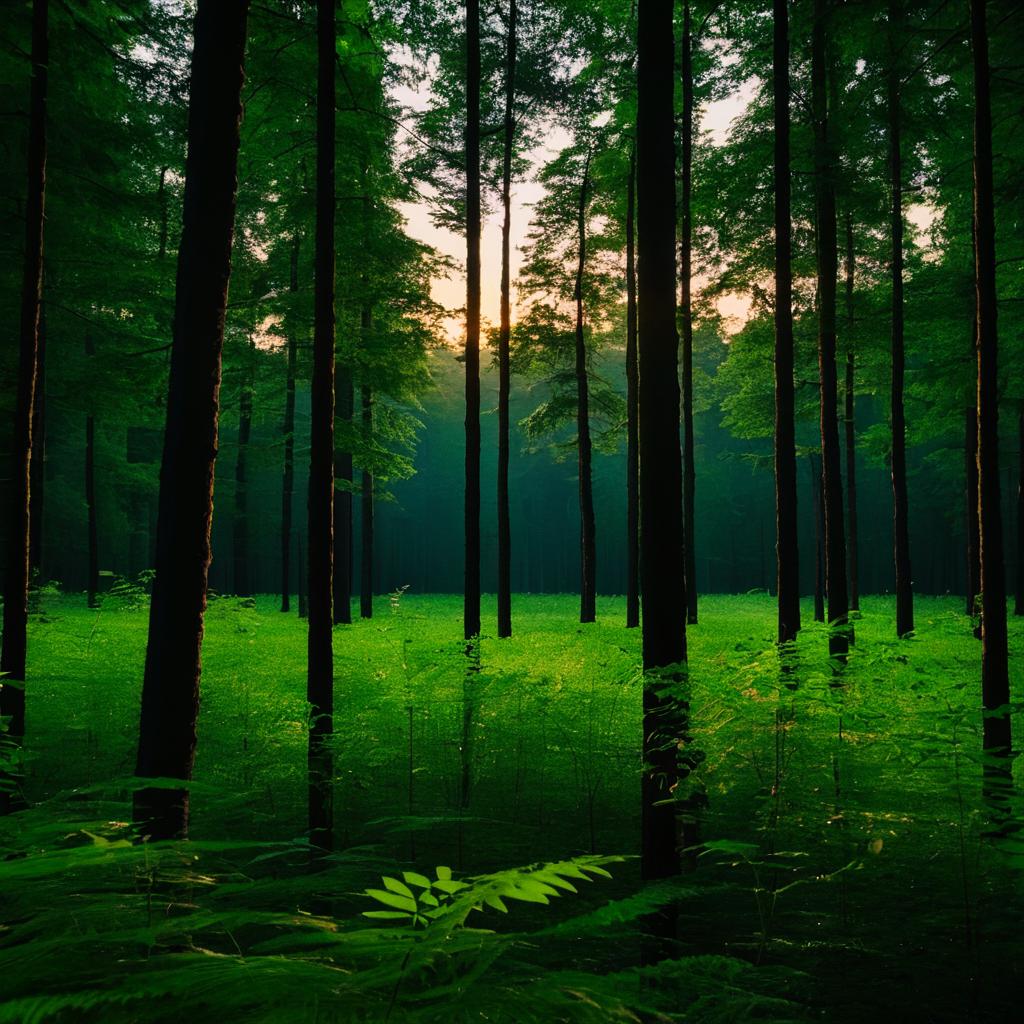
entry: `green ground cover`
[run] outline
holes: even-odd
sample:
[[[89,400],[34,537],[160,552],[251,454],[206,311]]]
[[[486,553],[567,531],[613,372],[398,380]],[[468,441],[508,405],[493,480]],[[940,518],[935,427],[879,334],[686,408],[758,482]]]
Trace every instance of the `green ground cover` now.
[[[798,640],[795,670],[782,675],[773,645],[774,605],[765,595],[704,598],[701,623],[689,632],[694,741],[706,756],[693,785],[707,796],[697,869],[676,884],[680,940],[670,967],[642,968],[638,916],[665,901],[669,889],[642,890],[637,875],[640,718],[639,633],[623,629],[623,601],[602,598],[595,626],[574,625],[576,597],[517,597],[514,639],[481,641],[481,670],[466,681],[458,597],[409,595],[378,601],[377,618],[336,629],[335,776],[337,853],[311,870],[302,838],[306,822],[305,628],[270,598],[213,600],[208,613],[191,844],[157,849],[125,841],[147,619],[144,599],[129,592],[92,611],[76,596],[45,595],[31,625],[26,760],[31,809],[2,822],[0,942],[0,1020],[531,1020],[664,1019],[1009,1020],[1021,979],[1024,841],[994,835],[981,784],[979,649],[957,599],[917,598],[917,637],[895,642],[889,598],[866,598],[849,664],[838,677],[828,663],[824,627],[809,625]],[[507,918],[493,906],[445,935],[359,917],[380,906],[361,892],[387,874],[451,867],[457,879],[597,854],[628,858],[606,866],[612,874],[547,908],[517,903]],[[1024,623],[1010,620],[1015,700],[1024,688]],[[465,765],[472,776],[469,805],[459,806]],[[468,748],[463,747],[467,697],[473,709]]]

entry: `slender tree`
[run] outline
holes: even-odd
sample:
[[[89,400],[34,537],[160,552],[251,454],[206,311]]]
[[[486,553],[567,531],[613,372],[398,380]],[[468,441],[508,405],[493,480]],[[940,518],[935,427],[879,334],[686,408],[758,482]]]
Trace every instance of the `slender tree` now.
[[[366,619],[373,618],[373,598],[374,518],[374,478],[369,468],[364,466],[361,476],[361,564],[360,617]],[[373,397],[371,388],[364,384],[360,388],[362,428],[366,445],[371,443],[373,428]]]
[[[42,282],[46,157],[46,120],[48,69],[48,0],[33,0],[30,101],[25,214],[25,241],[20,312],[18,368],[12,460],[12,479],[4,586],[2,647],[0,651],[0,671],[5,682],[0,687],[0,715],[8,718],[7,737],[16,744],[22,742],[25,726],[25,693],[31,509],[31,472]],[[0,788],[0,811],[11,806],[12,800]]]
[[[783,643],[794,639],[800,627],[799,560],[797,521],[797,486],[795,446],[793,348],[791,188],[790,153],[790,102],[788,0],[774,0],[773,79],[774,107],[775,318],[775,419],[774,442],[778,611],[778,641]]]
[[[336,485],[334,509],[334,541],[333,612],[335,624],[350,624],[352,620],[351,608],[353,548],[353,456],[348,442],[336,446],[334,468]],[[346,435],[351,436],[354,411],[354,386],[351,369],[344,360],[337,366],[335,418],[347,426]]]
[[[683,569],[682,476],[678,434],[680,412],[675,297],[675,167],[673,109],[674,50],[671,0],[647,0],[638,7],[638,115],[637,119],[638,279],[639,432],[641,536],[642,639],[645,680],[643,697],[642,872],[645,878],[663,878],[679,871],[682,825],[671,793],[683,770],[681,748],[686,742],[689,708],[677,689],[685,669],[687,608]]]
[[[498,356],[499,379],[498,398],[498,457],[497,480],[498,576],[497,612],[498,637],[512,636],[511,595],[511,533],[509,501],[510,428],[509,424],[511,315],[510,310],[511,187],[515,129],[516,68],[517,56],[517,0],[509,0],[505,63],[505,101],[503,121],[502,180],[501,200],[503,208]]]
[[[825,553],[824,549],[825,539],[824,502],[820,456],[809,455],[812,495],[814,526],[815,554],[814,573],[814,622],[825,622]]]
[[[293,525],[295,398],[297,351],[297,336],[295,328],[292,324],[288,330],[286,344],[286,384],[284,417],[282,429],[283,442],[282,503],[280,544],[281,548],[281,612],[290,612],[291,568],[291,553]],[[290,292],[294,295],[298,290],[298,260],[301,242],[300,235],[296,232],[292,239],[290,259]]]
[[[892,296],[891,319],[891,397],[890,412],[892,436],[890,458],[893,501],[894,552],[896,595],[896,632],[901,638],[914,630],[914,620],[909,538],[904,399],[905,356],[904,352],[903,207],[900,73],[898,55],[902,37],[901,0],[889,0],[889,64],[887,76],[887,97],[890,156],[891,228],[892,257],[891,262]]]
[[[626,249],[627,332],[626,341],[627,424],[627,597],[626,628],[637,628],[640,623],[640,516],[639,501],[640,493],[638,435],[638,391],[639,383],[638,366],[637,307],[635,259],[635,214],[636,156],[634,147],[630,150],[625,227]]]
[[[966,549],[966,577],[967,581],[966,614],[973,617],[979,613],[978,600],[980,593],[980,536],[978,482],[978,410],[976,405],[966,408],[964,453],[965,457]],[[976,633],[980,640],[980,624]]]
[[[1017,495],[1017,554],[1014,616],[1024,616],[1024,402],[1022,402],[1018,412],[1018,472]]]
[[[98,554],[98,533],[95,467],[96,442],[95,435],[95,415],[91,404],[86,415],[85,429],[84,470],[84,486],[87,516],[87,606],[93,608],[98,606],[99,563]],[[87,359],[91,360],[95,353],[95,345],[92,335],[87,332],[85,340],[85,350]]]
[[[182,231],[178,256],[174,324],[158,512],[155,570],[143,688],[136,776],[190,780],[194,758],[203,630],[209,562],[222,349],[237,187],[236,176],[248,0],[199,0],[196,11],[191,71]],[[135,793],[134,815],[159,839],[186,834],[188,823],[188,788],[143,787]]]
[[[857,500],[855,389],[856,352],[853,336],[855,323],[854,302],[855,278],[855,254],[852,218],[848,211],[845,218],[846,238],[846,277],[845,284],[847,339],[844,388],[844,410],[848,553],[848,568],[850,611],[859,611],[859,563],[858,542],[859,532]]]
[[[329,739],[333,731],[332,573],[333,569],[335,279],[335,79],[336,75],[335,0],[317,0],[317,34],[318,68],[316,116],[317,133],[313,367],[311,390],[311,430],[308,517],[308,631],[307,700],[310,706],[309,756],[309,824],[311,843],[328,850],[333,844],[332,765]]]
[[[254,339],[250,333],[246,352],[239,398],[239,421],[235,470],[235,504],[233,524],[233,573],[234,593],[239,596],[247,596],[251,594],[248,491],[248,460],[252,426],[255,355]]]
[[[999,391],[995,235],[990,78],[985,0],[969,0],[974,96],[974,191],[977,385],[978,423],[977,456],[978,470],[980,582],[982,618],[982,696],[986,714],[983,720],[983,741],[986,751],[1008,752],[1011,744],[1011,726],[1007,707],[1010,701],[1005,578],[1000,497],[998,437],[998,413]]]
[[[37,352],[35,393],[33,405],[32,446],[30,468],[30,534],[29,565],[31,573],[42,575],[43,550],[42,546],[43,538],[42,534],[45,484],[46,434],[46,355],[46,317],[45,300],[40,305]]]
[[[814,0],[813,11],[811,70],[815,181],[820,415],[825,531],[825,573],[830,631],[829,652],[836,658],[844,658],[848,650],[848,601],[846,571],[846,553],[839,439],[836,352],[837,232],[834,157],[830,133],[827,92],[826,42],[830,19],[830,0]]]

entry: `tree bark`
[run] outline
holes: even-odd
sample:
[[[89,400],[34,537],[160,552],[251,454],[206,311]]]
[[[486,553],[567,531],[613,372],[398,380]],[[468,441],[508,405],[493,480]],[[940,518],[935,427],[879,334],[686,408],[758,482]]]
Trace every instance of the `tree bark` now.
[[[209,563],[222,349],[237,187],[236,176],[248,0],[199,0],[194,28],[182,234],[178,255],[174,326],[158,513],[155,570],[143,688],[136,776],[190,780],[194,759],[204,617]],[[134,816],[157,839],[185,835],[188,825],[188,789],[144,787],[135,793]]]
[[[671,0],[647,0],[638,7],[638,41],[637,190],[642,199],[638,206],[638,289],[639,431],[641,535],[642,636],[644,676],[641,874],[648,880],[678,873],[685,828],[671,795],[676,784],[686,774],[685,755],[689,707],[678,691],[685,675],[687,607],[684,580],[681,461],[678,436],[680,411],[675,298],[675,167],[673,109],[674,50]]]
[[[775,229],[775,418],[774,444],[778,613],[778,642],[783,643],[794,640],[800,628],[800,601],[794,396],[794,353],[792,299],[792,260],[789,43],[787,0],[774,0],[773,80],[774,100],[774,207]]]
[[[46,362],[45,353],[46,331],[46,315],[45,302],[40,304],[36,367],[36,378],[33,408],[32,437],[32,448],[30,464],[30,538],[29,561],[30,573],[42,578],[44,493],[45,485],[46,417],[45,413],[46,391]]]
[[[636,276],[635,265],[635,198],[636,158],[635,145],[630,154],[625,230],[626,234],[626,283],[627,299],[626,322],[627,442],[627,567],[626,628],[637,628],[640,623],[640,584],[639,580],[640,544],[638,421],[638,357]]]
[[[86,414],[85,430],[84,469],[84,487],[87,515],[87,607],[92,608],[99,606],[97,600],[99,577],[98,546],[98,534],[95,481],[95,417],[91,409]],[[85,350],[87,358],[91,360],[95,350],[92,336],[87,334],[85,340]]]
[[[509,419],[510,383],[510,250],[512,160],[514,147],[517,44],[517,0],[509,0],[509,10],[506,47],[505,98],[503,130],[502,195],[503,211],[498,355],[499,369],[498,413],[497,521],[498,566],[497,625],[499,638],[512,636],[511,599],[511,533],[509,499],[510,428]]]
[[[854,341],[854,308],[855,256],[852,219],[848,212],[846,218],[846,313],[848,338],[846,355],[844,393],[844,417],[846,456],[846,482],[848,545],[848,567],[850,611],[859,611],[859,573],[856,448],[855,389],[855,373],[856,355]]]
[[[826,40],[830,18],[829,0],[814,0],[811,64],[817,235],[818,337],[820,402],[820,424],[825,524],[825,572],[830,630],[829,647],[831,656],[842,661],[848,652],[849,640],[846,552],[839,438],[836,354],[837,230],[834,159],[830,135],[827,97]]]
[[[317,34],[318,68],[316,113],[317,125],[313,370],[311,386],[311,435],[308,510],[308,606],[307,697],[311,712],[308,745],[310,842],[316,847],[329,850],[333,845],[332,762],[329,740],[333,732],[333,652],[332,647],[334,448],[335,251],[335,78],[336,56],[335,29],[335,0],[317,0]]]
[[[1024,403],[1021,403],[1018,414],[1018,474],[1017,497],[1017,553],[1014,616],[1024,616]]]
[[[25,692],[31,512],[31,471],[42,283],[46,157],[46,114],[48,71],[48,0],[34,0],[32,12],[32,43],[24,255],[20,312],[18,370],[12,460],[12,477],[4,588],[2,647],[0,651],[0,670],[5,681],[0,687],[0,715],[8,718],[7,738],[18,745],[23,740],[25,724]],[[0,795],[0,810],[8,809],[15,802],[8,796]]]
[[[824,503],[820,462],[820,455],[816,463],[814,455],[809,455],[811,477],[814,525],[815,551],[814,622],[825,622],[825,579],[824,534],[825,530],[824,515]]]
[[[589,387],[586,345],[585,341],[583,288],[586,256],[586,217],[589,188],[590,153],[588,149],[579,192],[577,224],[578,242],[578,262],[574,293],[576,308],[575,335],[575,376],[577,392],[577,443],[579,490],[581,574],[580,585],[580,623],[594,622],[596,617],[596,547],[592,479],[592,444],[589,419]]]
[[[335,561],[333,581],[334,624],[350,624],[352,620],[351,605],[352,589],[353,535],[353,455],[351,451],[337,446],[335,452],[335,480],[340,484],[335,491],[334,516],[334,541]],[[343,363],[338,366],[335,405],[336,417],[346,424],[346,437],[351,439],[354,408],[354,387],[350,367]],[[344,444],[349,447],[352,441],[346,440]]]
[[[234,591],[237,596],[251,596],[248,503],[248,448],[251,437],[255,347],[250,334],[239,399],[239,423],[235,471],[235,503],[233,527],[233,573]]]
[[[998,408],[999,394],[995,236],[992,153],[992,130],[986,10],[984,0],[969,0],[974,89],[974,190],[977,386],[978,404],[978,462],[980,581],[982,616],[982,698],[987,713],[983,721],[983,741],[986,752],[1008,752],[1011,744],[1010,718],[1006,709],[1010,699],[1008,661],[1005,576],[1000,497],[998,442]]]
[[[691,13],[689,0],[684,0],[681,71],[682,91],[681,159],[682,167],[681,183],[680,294],[682,337],[683,514],[684,532],[684,574],[686,591],[688,624],[696,624],[698,620],[698,599],[696,582],[695,535],[695,480],[693,402],[692,260],[692,167],[694,103],[693,90]]]
[[[374,574],[373,570],[374,548],[374,479],[370,470],[364,466],[361,476],[361,565],[360,618],[369,619],[373,617],[373,586]],[[361,406],[362,426],[365,448],[370,449],[373,437],[373,401],[372,392],[369,386],[361,385]]]
[[[465,140],[466,180],[466,238],[467,250],[466,283],[467,290],[465,356],[465,434],[466,438],[464,512],[465,554],[464,575],[464,636],[467,641],[480,635],[480,370],[480,294],[481,177],[480,162],[480,25],[479,0],[466,0],[465,19],[466,47],[466,117]]]
[[[888,77],[888,102],[890,162],[892,262],[891,398],[890,413],[892,435],[890,464],[893,495],[893,514],[897,636],[902,637],[914,630],[914,617],[909,538],[904,399],[905,354],[904,345],[903,234],[900,73],[896,54],[901,43],[902,23],[899,0],[889,0],[890,55]]]
[[[282,483],[281,550],[281,612],[290,612],[291,568],[291,553],[293,526],[295,400],[297,349],[297,336],[295,328],[291,325],[287,339],[287,364],[284,420],[282,429],[284,444]],[[293,295],[298,291],[298,260],[301,241],[298,232],[293,234],[290,271],[290,290]]]

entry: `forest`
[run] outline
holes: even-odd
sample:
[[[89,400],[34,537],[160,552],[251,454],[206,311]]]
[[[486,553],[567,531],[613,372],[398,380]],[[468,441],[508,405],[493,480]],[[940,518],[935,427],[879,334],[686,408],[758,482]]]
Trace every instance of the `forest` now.
[[[1003,0],[3,0],[0,32],[0,1024],[170,1024],[406,1022],[1004,1022],[1019,1018],[1024,954],[1024,360],[1024,5]]]

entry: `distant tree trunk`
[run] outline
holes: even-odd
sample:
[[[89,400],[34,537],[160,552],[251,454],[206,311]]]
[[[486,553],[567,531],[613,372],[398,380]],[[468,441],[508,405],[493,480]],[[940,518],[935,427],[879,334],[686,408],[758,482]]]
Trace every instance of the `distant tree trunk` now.
[[[980,594],[980,539],[977,448],[978,434],[978,409],[974,406],[967,408],[965,415],[965,475],[966,525],[967,542],[966,546],[967,574],[966,615],[974,617],[979,611],[977,602]],[[980,626],[977,635],[980,640]]]
[[[87,515],[87,604],[91,609],[98,606],[97,598],[99,578],[98,549],[98,535],[95,478],[95,418],[91,408],[85,418],[84,484]],[[85,340],[85,350],[87,358],[91,359],[95,352],[93,338],[87,334]]]
[[[811,65],[817,234],[818,330],[820,409],[825,526],[825,569],[830,631],[829,649],[832,657],[844,659],[849,646],[845,534],[839,439],[836,352],[837,228],[834,178],[835,168],[830,135],[827,97],[826,44],[828,24],[830,20],[829,0],[814,0]]]
[[[39,317],[35,391],[33,404],[32,445],[30,468],[30,539],[29,562],[30,572],[42,577],[43,510],[44,506],[46,431],[45,401],[46,397],[46,361],[45,357],[46,321],[45,302],[41,302]]]
[[[640,623],[640,607],[639,578],[640,540],[638,424],[638,360],[636,276],[635,267],[635,195],[636,157],[635,148],[630,151],[629,177],[627,186],[626,229],[626,280],[627,302],[626,378],[627,386],[627,563],[626,628],[637,628]]]
[[[374,508],[374,479],[371,471],[364,466],[361,478],[361,565],[360,618],[369,619],[373,617]],[[364,443],[368,449],[372,442],[373,432],[373,401],[372,392],[369,386],[361,385],[361,409]]]
[[[824,535],[825,531],[824,512],[824,505],[820,459],[816,464],[814,455],[810,455],[812,494],[814,523],[815,553],[814,618],[816,622],[825,622],[825,578]]]
[[[847,343],[844,394],[844,415],[846,458],[846,484],[848,539],[848,564],[850,607],[851,611],[859,611],[859,568],[856,455],[855,385],[854,306],[855,258],[852,218],[848,212],[846,218],[846,283]]]
[[[335,561],[333,581],[334,624],[350,624],[352,620],[351,608],[353,547],[353,456],[351,450],[344,450],[351,447],[352,425],[354,410],[354,388],[350,367],[343,362],[338,368],[335,401],[336,418],[346,425],[344,447],[336,446],[334,467],[337,486],[334,507],[334,541]]]
[[[298,573],[297,586],[298,590],[297,597],[299,619],[308,619],[308,589],[306,579],[306,569],[307,563],[304,553],[301,530],[296,536]]]
[[[0,715],[8,717],[7,738],[18,744],[25,734],[25,670],[26,664],[31,508],[30,485],[42,283],[46,150],[46,115],[48,55],[48,5],[46,0],[34,0],[32,11],[32,40],[25,236],[20,315],[18,370],[13,444],[9,528],[4,583],[2,647],[0,651],[0,671],[6,681],[0,688]],[[16,801],[0,790],[0,811],[7,811]]]
[[[498,413],[497,517],[498,567],[497,624],[499,638],[512,636],[511,603],[511,533],[509,499],[510,428],[509,421],[510,381],[510,265],[511,193],[512,160],[514,147],[517,43],[517,1],[509,0],[509,10],[506,47],[505,94],[502,178],[502,201],[503,213],[502,230],[501,285],[498,357],[499,367]]]
[[[1021,402],[1018,414],[1018,475],[1017,498],[1017,554],[1015,599],[1014,612],[1015,616],[1024,616],[1024,402]]]
[[[687,741],[689,704],[664,688],[665,676],[679,681],[685,673],[687,608],[684,579],[681,463],[678,436],[680,411],[675,298],[675,165],[673,111],[674,78],[672,0],[647,0],[638,7],[638,41],[637,190],[643,201],[638,204],[638,305],[640,506],[643,667],[646,672],[643,699],[642,874],[647,880],[677,874],[686,831],[671,795],[676,783],[686,772],[684,745]]]
[[[480,634],[480,369],[480,293],[481,178],[480,161],[480,28],[479,0],[466,0],[465,19],[466,43],[466,118],[465,141],[466,176],[466,240],[467,248],[466,285],[467,289],[465,359],[466,378],[464,531],[465,535],[464,594],[464,638],[469,641]]]
[[[694,121],[694,88],[692,62],[691,11],[689,0],[684,0],[681,72],[683,107],[682,111],[681,142],[682,179],[681,183],[680,296],[682,331],[683,514],[684,520],[684,573],[686,589],[688,623],[696,624],[698,620],[698,599],[696,583],[695,538],[695,481],[693,403],[692,261],[692,161]]]
[[[248,0],[199,0],[194,29],[182,232],[178,257],[174,327],[158,512],[155,568],[143,689],[136,776],[190,780],[194,758],[199,695],[200,661],[209,563],[222,349],[237,187],[236,176]],[[155,838],[185,835],[188,824],[188,790],[146,787],[135,792],[134,815]]]
[[[285,407],[283,427],[284,451],[282,481],[281,550],[281,612],[290,612],[292,521],[293,517],[294,464],[295,397],[297,350],[297,339],[295,327],[290,326],[287,339],[287,361]],[[298,261],[300,246],[300,236],[296,231],[292,240],[290,275],[290,290],[294,295],[298,290]]]
[[[897,636],[904,636],[914,630],[913,598],[909,538],[904,399],[904,380],[905,366],[904,341],[903,236],[900,74],[897,58],[898,47],[902,45],[900,0],[889,0],[890,53],[888,79],[888,115],[889,119],[892,257],[891,405],[890,410],[892,436],[890,465],[892,479]]]
[[[235,511],[233,525],[233,571],[234,593],[239,596],[251,595],[250,570],[248,500],[248,449],[251,437],[253,392],[253,380],[255,349],[253,340],[250,334],[240,394],[238,439],[235,470]]]
[[[795,639],[800,627],[799,551],[797,521],[797,486],[795,445],[793,324],[792,307],[792,264],[789,41],[787,0],[774,0],[773,84],[774,96],[775,318],[775,420],[774,443],[778,609],[778,641],[782,643]]]
[[[992,130],[986,8],[984,0],[969,0],[974,89],[974,207],[975,233],[976,337],[978,380],[978,473],[980,541],[980,587],[982,611],[982,697],[987,714],[982,722],[985,751],[1008,752],[1011,744],[1010,718],[1005,709],[1010,702],[1005,578],[1000,497],[998,441],[998,404],[999,396],[995,236],[992,155]],[[1002,707],[1002,713],[992,713]]]
[[[309,831],[311,844],[324,850],[333,847],[332,762],[329,739],[333,732],[332,574],[333,570],[335,277],[335,69],[336,65],[335,0],[317,0],[317,34],[318,68],[316,116],[317,125],[313,372],[311,386],[311,433],[308,512],[308,629],[307,700],[310,706],[310,727],[308,741],[309,796]]]
[[[575,336],[575,374],[577,393],[577,435],[581,553],[580,623],[594,622],[596,617],[596,554],[595,521],[592,484],[592,445],[589,420],[589,387],[586,345],[585,341],[583,289],[586,255],[586,214],[590,183],[589,178],[590,154],[588,150],[579,192],[577,225],[578,239],[578,261],[574,295],[576,307]]]

